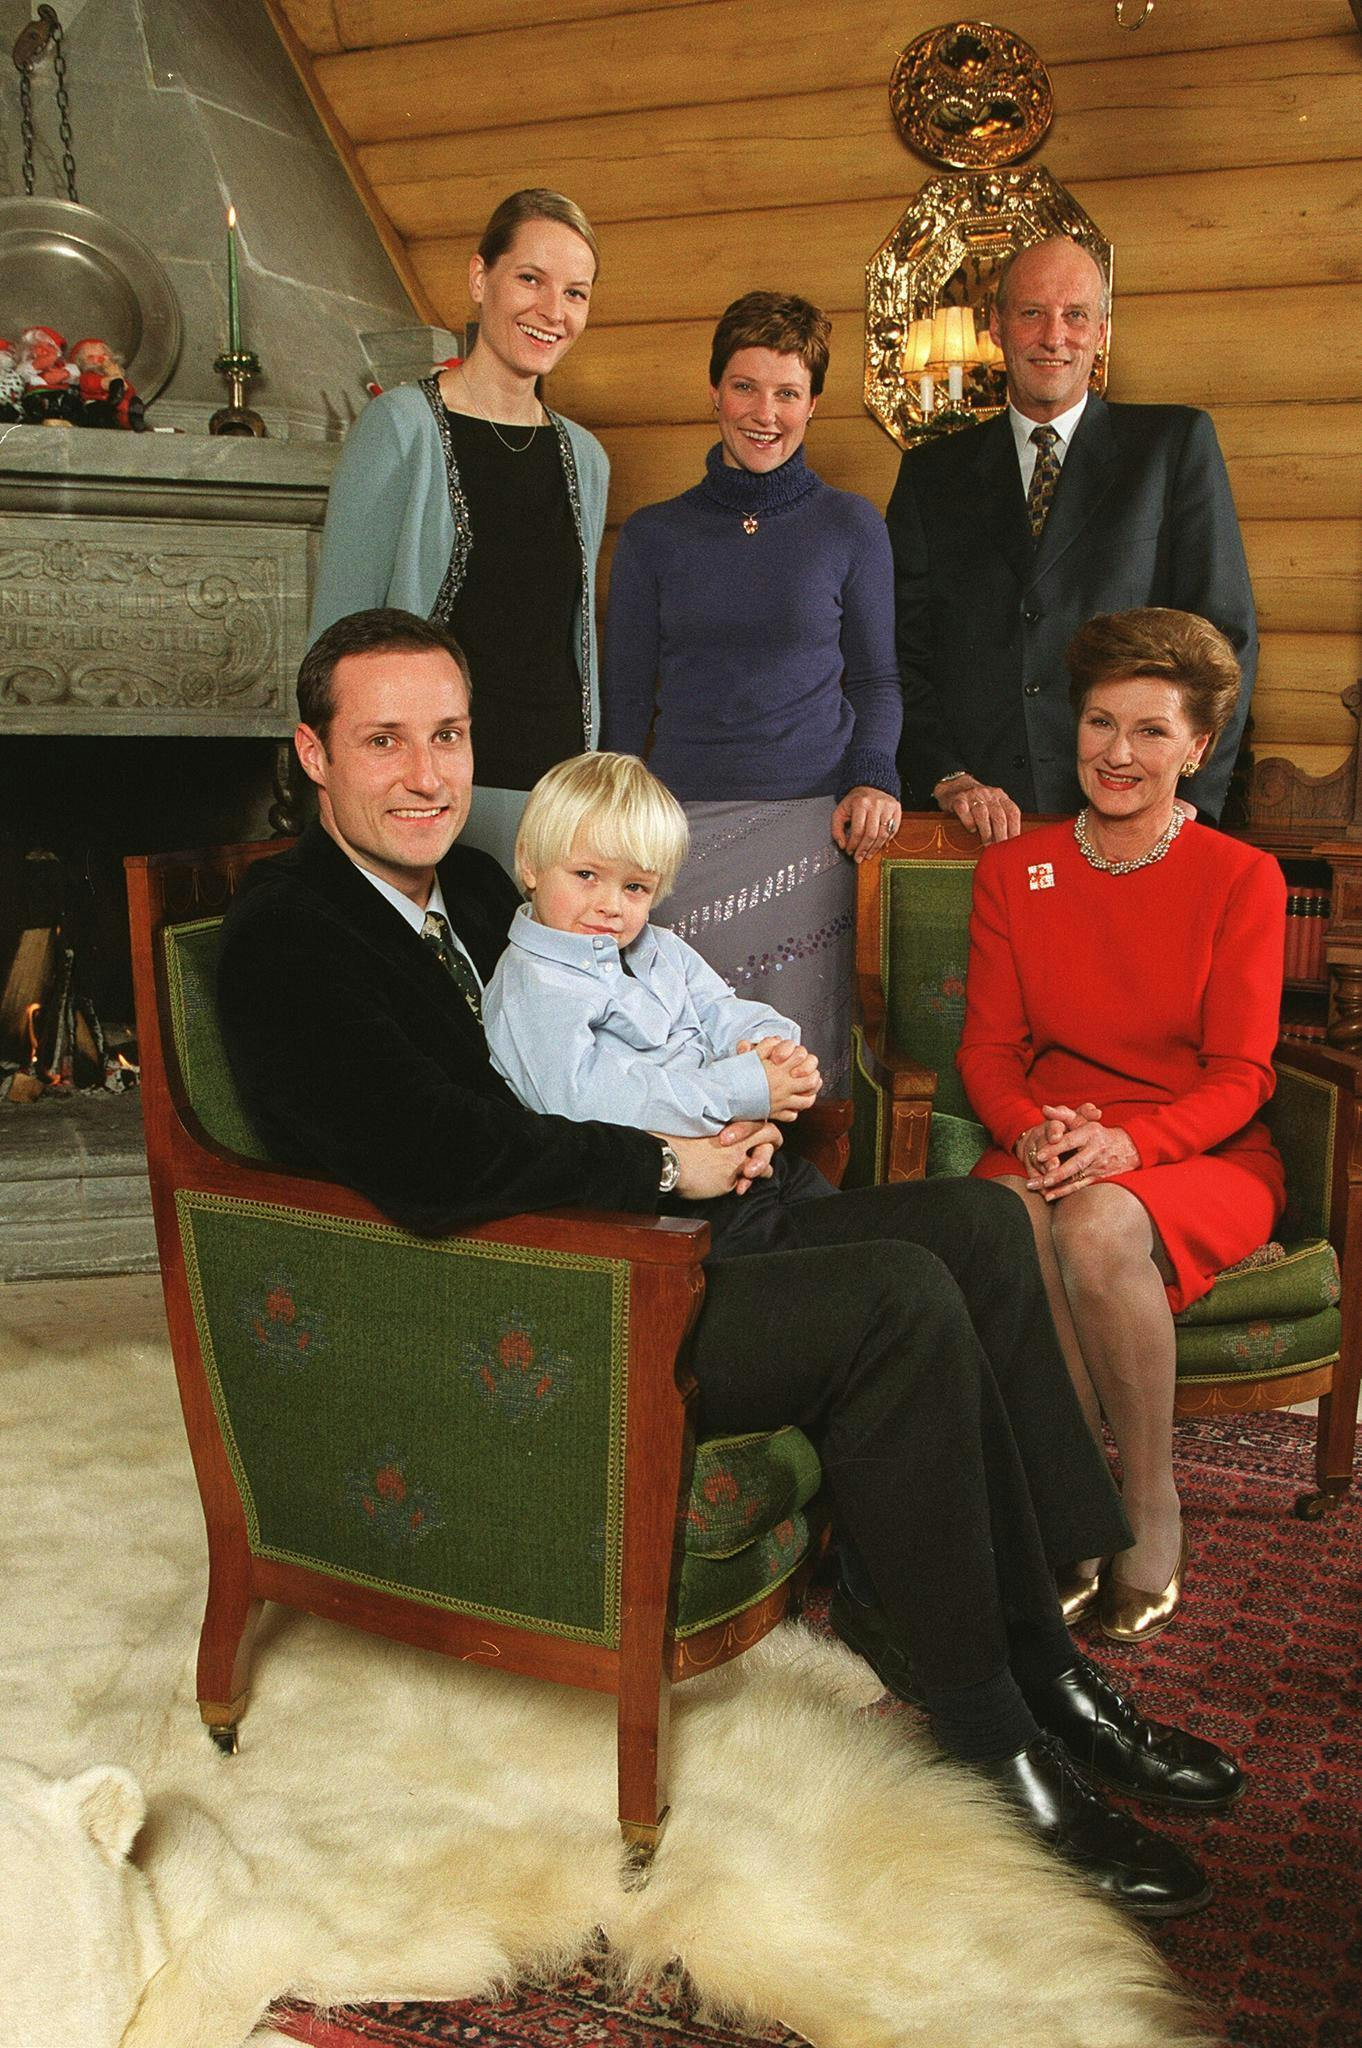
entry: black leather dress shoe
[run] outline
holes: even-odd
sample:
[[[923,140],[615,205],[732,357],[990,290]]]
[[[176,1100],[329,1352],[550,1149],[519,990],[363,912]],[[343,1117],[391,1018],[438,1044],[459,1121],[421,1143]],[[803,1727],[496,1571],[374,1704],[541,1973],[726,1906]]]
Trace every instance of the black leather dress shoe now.
[[[1231,1805],[1244,1787],[1239,1766],[1217,1745],[1143,1716],[1092,1661],[1081,1655],[1069,1669],[1043,1684],[1022,1686],[1023,1693],[1041,1728],[1061,1741],[1070,1756],[1090,1776],[1138,1801],[1193,1810],[1214,1811]]]
[[[1057,1740],[1041,1735],[1008,1759],[972,1767],[1002,1792],[1039,1838],[1048,1844],[1108,1899],[1141,1918],[1171,1918],[1199,1910],[1211,1897],[1211,1886],[1199,1866],[1180,1848],[1109,1805],[1087,1784]]]
[[[829,1609],[829,1621],[834,1631],[844,1642],[867,1662],[889,1691],[902,1700],[920,1708],[923,1701],[905,1651],[896,1639],[888,1618],[879,1607],[858,1600],[840,1583],[832,1594]]]

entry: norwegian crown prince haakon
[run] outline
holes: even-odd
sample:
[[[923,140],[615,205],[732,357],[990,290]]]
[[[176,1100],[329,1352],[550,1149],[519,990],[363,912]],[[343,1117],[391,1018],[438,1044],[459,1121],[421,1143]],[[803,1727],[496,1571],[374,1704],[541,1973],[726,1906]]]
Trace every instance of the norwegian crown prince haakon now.
[[[709,1432],[801,1425],[817,1444],[843,1542],[859,1556],[863,1583],[835,1596],[834,1624],[892,1686],[921,1700],[944,1749],[994,1783],[1038,1833],[1110,1898],[1145,1916],[1189,1912],[1210,1894],[1204,1875],[1183,1850],[1106,1803],[1093,1778],[1146,1802],[1216,1809],[1236,1796],[1240,1772],[1215,1746],[1144,1718],[1073,1645],[1058,1610],[1053,1567],[1130,1542],[1118,1499],[1078,1407],[1048,1314],[1025,1210],[1005,1190],[966,1181],[879,1188],[793,1205],[781,1249],[711,1260],[691,1361]],[[290,851],[252,865],[225,923],[219,982],[221,1018],[232,1068],[257,1131],[285,1164],[332,1173],[405,1225],[435,1235],[464,1222],[570,1201],[641,1213],[738,1188],[766,1172],[777,1130],[749,1123],[708,1138],[680,1138],[526,1111],[491,1067],[480,1020],[481,989],[505,944],[518,893],[488,855],[456,845],[472,785],[470,684],[459,648],[437,623],[388,609],[342,618],[315,642],[300,670],[297,753],[319,792],[320,818]]]
[[[1015,835],[1022,810],[1073,814],[1080,806],[1064,651],[1077,630],[1096,614],[1159,605],[1205,617],[1230,639],[1244,682],[1236,715],[1207,767],[1184,783],[1180,794],[1204,819],[1219,819],[1252,690],[1258,649],[1252,592],[1224,462],[1209,415],[1186,406],[1112,404],[1089,390],[1089,374],[1107,331],[1108,290],[1098,263],[1073,241],[1056,237],[1013,255],[999,281],[990,332],[1005,354],[1009,406],[998,418],[907,451],[886,514],[895,561],[896,631],[905,710],[898,761],[904,786],[918,805],[933,801],[990,840]]]

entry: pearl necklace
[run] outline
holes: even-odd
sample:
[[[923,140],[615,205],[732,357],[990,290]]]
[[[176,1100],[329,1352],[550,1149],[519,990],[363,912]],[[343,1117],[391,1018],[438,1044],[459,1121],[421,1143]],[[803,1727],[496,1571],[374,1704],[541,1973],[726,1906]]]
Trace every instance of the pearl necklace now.
[[[1088,863],[1096,870],[1118,876],[1129,874],[1161,860],[1168,851],[1185,822],[1185,814],[1175,807],[1165,830],[1157,842],[1142,855],[1124,860],[1109,860],[1098,853],[1089,836],[1087,828],[1088,811],[1086,805],[1074,820],[1074,835],[1079,851]]]
[[[507,451],[516,454],[526,451],[533,442],[543,419],[530,427],[529,437],[524,443],[517,445],[507,440],[500,430],[497,423],[478,406],[462,363],[457,368],[469,401],[477,417],[490,426],[495,436]]]

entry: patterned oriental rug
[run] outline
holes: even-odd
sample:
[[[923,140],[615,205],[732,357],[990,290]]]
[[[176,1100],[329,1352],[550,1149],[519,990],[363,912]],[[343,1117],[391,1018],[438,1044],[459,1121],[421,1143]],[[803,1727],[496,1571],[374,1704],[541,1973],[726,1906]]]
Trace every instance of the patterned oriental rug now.
[[[1314,1424],[1301,1416],[1267,1415],[1251,1420],[1179,1422],[1178,1468],[1193,1549],[1190,1590],[1175,1626],[1146,1647],[1124,1650],[1084,1627],[1084,1646],[1163,1719],[1193,1721],[1226,1743],[1252,1774],[1251,1787],[1231,1815],[1216,1821],[1161,1821],[1215,1870],[1217,1895],[1206,1912],[1151,1930],[1155,1945],[1217,2017],[1235,2048],[1358,2048],[1362,2032],[1362,1497],[1321,1523],[1301,1523],[1289,1510],[1310,1477]],[[701,2022],[677,1978],[625,1995],[588,1965],[549,1989],[448,2005],[375,2007],[322,2016],[296,2009],[274,2015],[280,2030],[313,2048],[429,2048],[429,2044],[477,2044],[477,2048],[559,2048],[570,2042],[613,2048],[738,2048],[749,2042],[793,2044],[803,2039],[778,2028],[750,2033]],[[826,1595],[811,1601],[810,1620],[820,1625]],[[912,1720],[912,1710],[885,1703],[880,1712]]]

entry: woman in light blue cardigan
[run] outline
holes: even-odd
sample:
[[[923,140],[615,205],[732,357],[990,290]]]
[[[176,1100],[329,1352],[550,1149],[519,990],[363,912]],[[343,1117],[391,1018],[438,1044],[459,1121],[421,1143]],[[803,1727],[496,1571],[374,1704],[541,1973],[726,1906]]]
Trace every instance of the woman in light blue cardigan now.
[[[524,794],[548,766],[597,743],[597,658],[594,612],[596,560],[605,524],[609,462],[594,436],[541,404],[538,381],[556,366],[584,328],[597,265],[595,236],[578,208],[560,195],[538,188],[510,195],[494,212],[470,264],[470,293],[479,312],[478,337],[464,362],[375,399],[351,429],[332,484],[312,618],[312,638],[347,613],[383,604],[438,618],[455,632],[469,657],[477,703],[477,787],[465,840],[485,847],[509,865]]]

